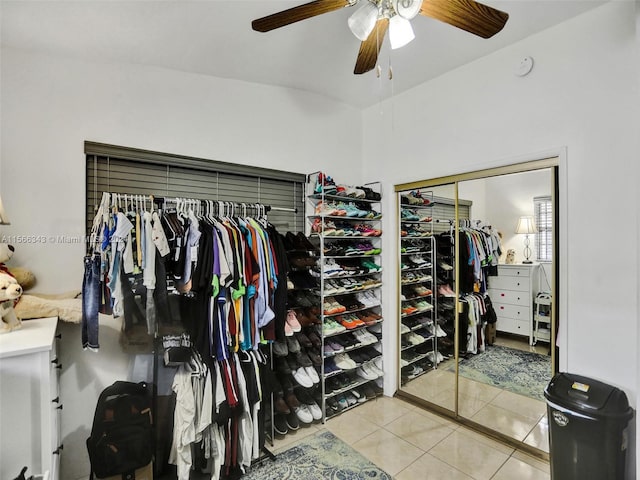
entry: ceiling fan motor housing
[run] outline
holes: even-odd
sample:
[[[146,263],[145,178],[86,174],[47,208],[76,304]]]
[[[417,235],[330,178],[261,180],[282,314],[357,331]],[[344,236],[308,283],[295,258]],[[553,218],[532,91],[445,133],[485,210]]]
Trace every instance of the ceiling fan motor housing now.
[[[422,0],[392,0],[392,4],[395,11],[400,17],[410,20],[417,16],[420,11],[422,4]]]

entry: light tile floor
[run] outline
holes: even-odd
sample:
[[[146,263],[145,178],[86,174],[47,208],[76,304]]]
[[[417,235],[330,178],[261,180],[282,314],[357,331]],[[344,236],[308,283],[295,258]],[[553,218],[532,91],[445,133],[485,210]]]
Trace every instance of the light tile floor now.
[[[285,450],[307,436],[325,428],[350,445],[364,456],[398,480],[508,480],[550,480],[549,464],[471,430],[452,421],[397,398],[380,397],[329,420],[325,425],[320,424],[304,427],[277,440],[273,448],[275,453]]]

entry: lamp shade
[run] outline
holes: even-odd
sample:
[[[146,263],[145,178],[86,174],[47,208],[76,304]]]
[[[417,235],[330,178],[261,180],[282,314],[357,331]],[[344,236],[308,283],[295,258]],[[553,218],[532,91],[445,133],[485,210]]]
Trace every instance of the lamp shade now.
[[[373,30],[378,19],[378,6],[368,0],[365,0],[363,5],[352,14],[348,20],[348,25],[353,34],[362,41],[365,41],[369,36]]]
[[[414,39],[415,35],[411,25],[410,21],[395,14],[390,20],[389,25],[389,40],[392,49],[400,48],[406,45]]]
[[[10,223],[3,206],[2,199],[0,196],[0,225],[10,225]]]
[[[515,233],[520,234],[528,234],[537,233],[538,230],[535,224],[533,216],[522,216],[519,220],[516,229]]]

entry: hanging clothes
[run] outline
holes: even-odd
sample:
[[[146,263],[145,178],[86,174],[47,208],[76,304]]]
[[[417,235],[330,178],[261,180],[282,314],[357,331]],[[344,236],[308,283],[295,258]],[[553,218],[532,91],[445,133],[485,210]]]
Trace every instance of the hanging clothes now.
[[[241,475],[259,455],[264,445],[265,414],[261,403],[266,397],[264,375],[269,368],[261,347],[278,338],[283,338],[286,317],[287,279],[289,268],[281,234],[262,216],[229,216],[228,212],[214,211],[213,202],[177,201],[173,205],[161,200],[151,205],[137,197],[124,198],[114,194],[105,209],[96,216],[94,250],[101,260],[101,278],[110,295],[106,302],[112,306],[115,317],[123,317],[123,332],[142,324],[149,336],[157,335],[163,326],[181,326],[192,341],[193,352],[190,360],[177,368],[172,385],[176,400],[170,462],[176,465],[179,479],[188,480],[191,470],[208,463],[212,478]]]

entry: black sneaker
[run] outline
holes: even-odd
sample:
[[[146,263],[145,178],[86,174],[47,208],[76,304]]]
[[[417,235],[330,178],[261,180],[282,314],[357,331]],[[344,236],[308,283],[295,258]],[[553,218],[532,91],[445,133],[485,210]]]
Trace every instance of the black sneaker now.
[[[274,428],[275,432],[281,435],[285,435],[288,433],[288,429],[287,420],[284,414],[276,414],[274,417]]]
[[[299,429],[299,421],[295,412],[291,411],[287,416],[286,414],[286,424],[289,430],[290,430],[294,431]]]
[[[287,344],[285,341],[276,341],[272,344],[273,348],[273,352],[276,357],[285,357],[289,354]]]
[[[286,357],[276,357],[275,360],[276,371],[284,375],[290,375],[291,373],[291,368],[290,368],[288,363]]]

